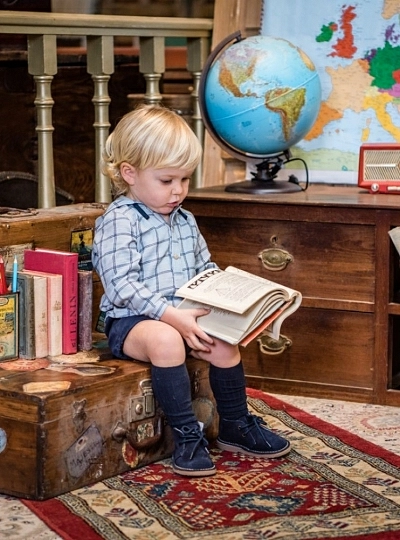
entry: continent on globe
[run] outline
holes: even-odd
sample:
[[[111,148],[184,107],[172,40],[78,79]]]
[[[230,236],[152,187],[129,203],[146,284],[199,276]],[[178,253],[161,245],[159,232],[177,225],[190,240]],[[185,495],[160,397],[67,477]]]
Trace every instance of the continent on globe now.
[[[288,88],[281,88],[267,92],[265,103],[267,108],[281,115],[282,126],[285,138],[289,139],[304,106],[305,102],[305,89],[303,88],[293,90]]]

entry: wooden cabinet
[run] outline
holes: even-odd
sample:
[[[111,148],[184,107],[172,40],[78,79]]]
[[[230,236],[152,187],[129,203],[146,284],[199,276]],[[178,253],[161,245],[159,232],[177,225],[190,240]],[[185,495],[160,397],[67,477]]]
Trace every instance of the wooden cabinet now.
[[[273,343],[263,335],[242,350],[248,385],[267,391],[400,405],[400,274],[399,257],[391,242],[388,232],[392,227],[400,226],[400,197],[396,195],[373,195],[354,187],[311,185],[307,191],[285,194],[256,195],[226,193],[223,186],[194,190],[189,194],[184,206],[195,214],[201,231],[206,238],[214,260],[222,267],[233,265],[302,291],[303,299],[300,309],[283,323],[281,339]]]

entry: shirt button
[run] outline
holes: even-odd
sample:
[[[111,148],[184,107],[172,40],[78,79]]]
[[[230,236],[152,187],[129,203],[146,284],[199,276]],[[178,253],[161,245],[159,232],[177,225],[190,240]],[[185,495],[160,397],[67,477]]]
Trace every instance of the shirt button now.
[[[179,259],[180,258],[179,254],[174,254],[173,257],[175,260]]]

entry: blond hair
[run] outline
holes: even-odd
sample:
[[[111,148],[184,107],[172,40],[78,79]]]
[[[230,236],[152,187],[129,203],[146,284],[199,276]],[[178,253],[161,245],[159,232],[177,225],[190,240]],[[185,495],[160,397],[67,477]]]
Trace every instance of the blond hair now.
[[[202,149],[199,140],[185,120],[172,110],[156,105],[142,105],[123,116],[107,140],[104,148],[101,165],[103,174],[110,178],[114,197],[128,193],[128,185],[120,174],[120,165],[125,162],[140,170],[151,168],[157,169],[166,168],[181,168],[194,171],[201,159]]]

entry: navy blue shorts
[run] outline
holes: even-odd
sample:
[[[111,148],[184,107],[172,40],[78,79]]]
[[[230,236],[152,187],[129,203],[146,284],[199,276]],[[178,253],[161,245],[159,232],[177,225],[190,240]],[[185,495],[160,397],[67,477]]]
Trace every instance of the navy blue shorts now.
[[[124,342],[128,334],[133,327],[140,322],[146,320],[155,320],[147,316],[141,315],[133,316],[124,317],[119,319],[107,317],[105,324],[105,333],[108,339],[108,343],[112,353],[116,358],[131,360],[132,358],[124,354],[123,347]],[[183,339],[185,347],[186,355],[190,353],[191,349]]]

